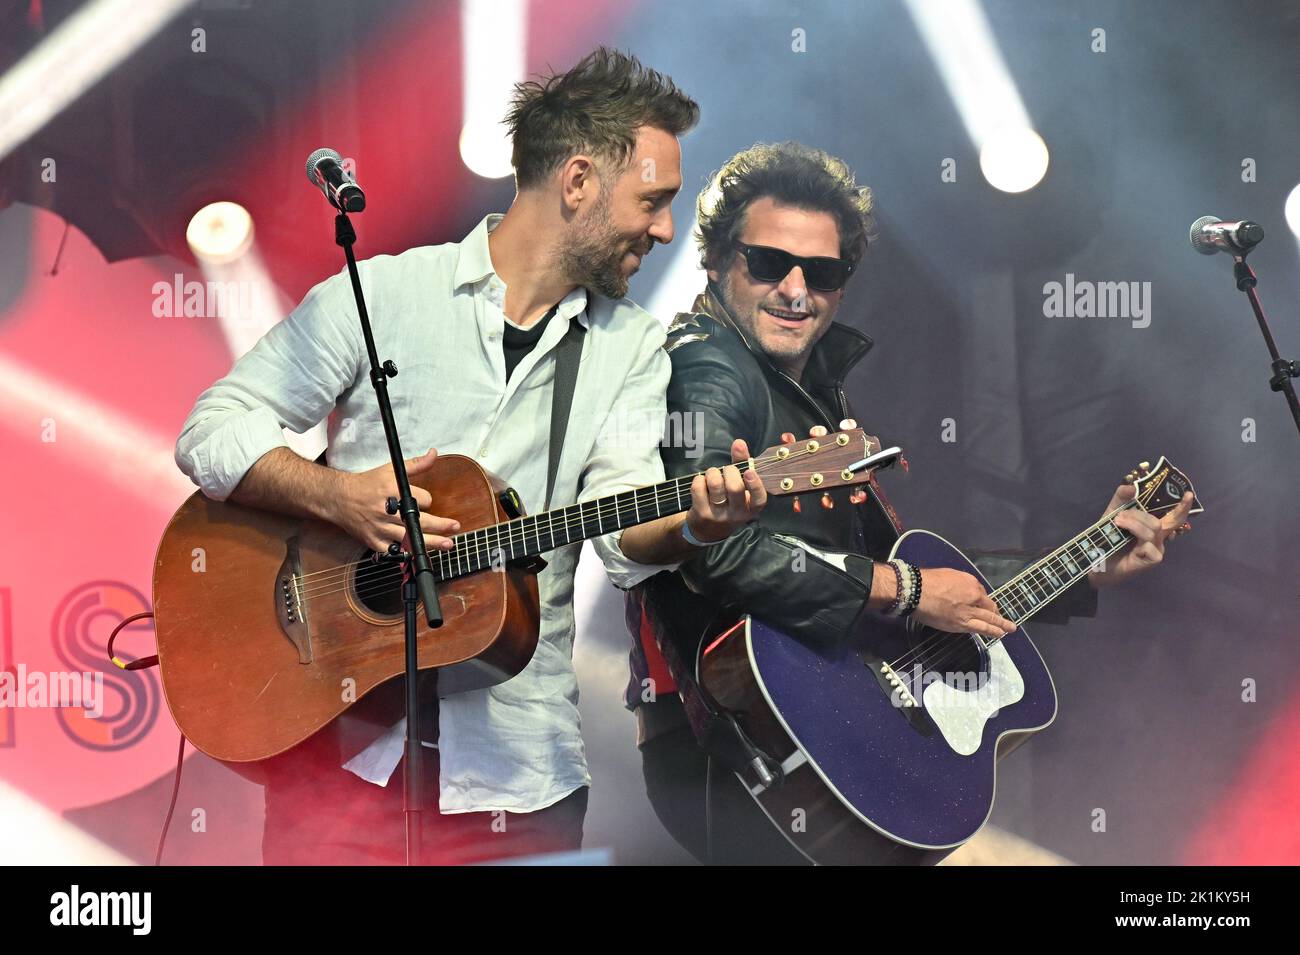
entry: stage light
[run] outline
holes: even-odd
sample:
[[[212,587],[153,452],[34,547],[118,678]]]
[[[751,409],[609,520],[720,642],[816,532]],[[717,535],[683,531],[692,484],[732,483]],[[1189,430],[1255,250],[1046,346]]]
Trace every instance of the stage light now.
[[[1300,241],[1300,184],[1297,184],[1289,194],[1285,202],[1284,213],[1286,222],[1298,241]]]
[[[477,175],[489,179],[503,178],[512,174],[510,143],[502,121],[507,111],[515,83],[524,80],[527,27],[527,0],[461,0],[463,81],[463,126],[459,141],[460,154],[467,168]]]
[[[191,250],[200,262],[220,265],[235,261],[247,253],[253,242],[253,224],[251,216],[244,207],[234,202],[221,201],[208,204],[197,211],[191,219],[186,230],[186,239]]]
[[[1022,192],[1036,185],[1047,171],[1048,150],[1035,129],[996,43],[984,12],[976,0],[950,0],[940,3],[929,0],[906,0],[906,5],[958,111],[970,139],[980,156],[981,169],[991,185],[1005,192]]]
[[[0,160],[10,153],[139,48],[180,11],[191,5],[192,0],[92,0],[64,21],[0,79]]]
[[[117,849],[99,840],[20,790],[0,780],[0,844],[5,845],[5,864],[10,865],[103,865],[124,866],[132,864],[132,860]]]
[[[999,190],[1010,193],[1024,192],[1038,184],[1046,173],[1049,162],[1048,149],[1040,136],[1029,127],[996,131],[987,138],[980,152],[981,171],[989,183]]]

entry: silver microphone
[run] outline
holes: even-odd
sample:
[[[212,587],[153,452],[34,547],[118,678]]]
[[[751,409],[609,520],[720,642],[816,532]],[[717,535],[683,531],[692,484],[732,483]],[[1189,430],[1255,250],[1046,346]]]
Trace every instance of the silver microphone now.
[[[325,146],[313,152],[307,159],[306,171],[309,182],[321,189],[332,205],[344,212],[359,212],[364,210],[366,202],[364,194],[353,177],[344,170],[342,156],[336,151]]]
[[[1196,220],[1192,225],[1189,237],[1192,246],[1197,252],[1207,255],[1222,251],[1234,256],[1244,255],[1264,239],[1264,231],[1258,223],[1248,220],[1225,222],[1215,216],[1206,215]]]

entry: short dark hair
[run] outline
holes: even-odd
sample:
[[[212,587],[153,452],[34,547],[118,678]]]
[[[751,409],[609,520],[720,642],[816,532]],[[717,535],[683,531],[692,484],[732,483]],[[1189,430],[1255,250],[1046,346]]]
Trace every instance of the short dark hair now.
[[[749,204],[766,196],[779,204],[812,211],[823,211],[833,215],[839,228],[840,256],[856,264],[865,252],[873,226],[871,189],[857,184],[848,164],[824,151],[795,142],[775,144],[757,144],[733,156],[712,178],[697,200],[698,231],[696,238],[703,268],[723,268],[729,261],[744,224]]]
[[[539,184],[572,155],[583,152],[610,159],[620,171],[632,159],[638,127],[649,126],[679,136],[697,125],[700,107],[664,74],[644,67],[634,56],[600,46],[567,72],[539,80],[516,84],[510,110],[505,120],[512,140],[512,160],[519,189]]]

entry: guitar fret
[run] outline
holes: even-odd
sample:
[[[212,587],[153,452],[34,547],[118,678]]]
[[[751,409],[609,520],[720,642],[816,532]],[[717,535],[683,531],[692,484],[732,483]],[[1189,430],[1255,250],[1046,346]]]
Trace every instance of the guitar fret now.
[[[1110,520],[1097,527],[1091,528],[1024,570],[994,592],[994,598],[1003,616],[1018,621],[1029,616],[1083,577],[1096,565],[1128,542],[1127,536]]]

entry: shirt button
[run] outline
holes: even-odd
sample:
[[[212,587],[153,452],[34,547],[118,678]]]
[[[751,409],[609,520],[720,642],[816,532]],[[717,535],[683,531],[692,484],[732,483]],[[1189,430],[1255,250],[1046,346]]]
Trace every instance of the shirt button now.
[[[478,451],[478,456],[482,457],[486,455],[488,450],[486,446],[482,446]]]

